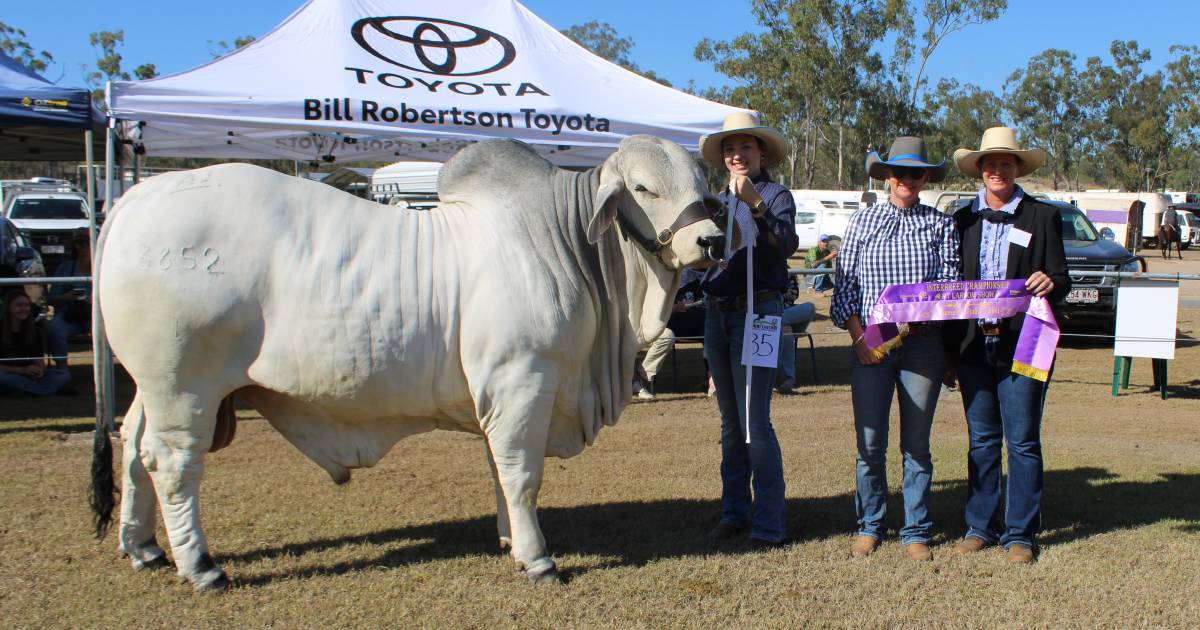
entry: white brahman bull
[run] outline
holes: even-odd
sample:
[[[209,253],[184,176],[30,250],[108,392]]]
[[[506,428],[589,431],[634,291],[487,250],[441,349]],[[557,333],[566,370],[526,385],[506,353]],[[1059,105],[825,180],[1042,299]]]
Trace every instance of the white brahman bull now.
[[[546,456],[572,457],[617,419],[630,397],[635,353],[664,330],[682,266],[705,264],[707,250],[723,248],[723,235],[708,215],[720,205],[704,188],[701,172],[685,149],[653,137],[627,138],[601,168],[579,174],[558,169],[518,142],[494,141],[469,146],[445,164],[440,183],[442,204],[432,211],[404,211],[351,197],[330,187],[247,165],[225,165],[155,177],[126,194],[105,224],[98,290],[104,324],[113,350],[138,387],[122,428],[124,455],[119,546],[137,568],[165,564],[164,550],[155,541],[155,507],[160,505],[178,573],[198,589],[225,587],[229,580],[211,558],[201,524],[197,498],[205,454],[232,440],[232,394],[254,407],[296,447],[343,484],[353,468],[372,466],[402,437],[441,428],[484,435],[496,481],[499,539],[534,583],[558,580],[534,511]],[[98,427],[92,495],[98,535],[106,533],[115,500],[107,432]]]

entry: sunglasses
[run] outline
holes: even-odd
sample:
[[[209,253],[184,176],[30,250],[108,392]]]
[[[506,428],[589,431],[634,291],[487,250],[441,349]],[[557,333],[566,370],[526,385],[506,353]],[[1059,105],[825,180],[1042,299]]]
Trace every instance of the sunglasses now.
[[[906,177],[916,180],[920,179],[926,174],[926,169],[921,167],[897,166],[891,166],[889,168],[892,175],[897,179],[903,179]]]

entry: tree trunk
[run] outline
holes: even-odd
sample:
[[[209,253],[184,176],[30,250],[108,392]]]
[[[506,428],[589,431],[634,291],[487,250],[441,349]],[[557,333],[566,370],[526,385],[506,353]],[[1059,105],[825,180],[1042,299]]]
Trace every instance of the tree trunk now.
[[[844,164],[843,158],[844,130],[845,126],[844,121],[839,121],[838,130],[838,140],[837,153],[838,159],[837,182],[837,188],[842,189],[843,182]]]

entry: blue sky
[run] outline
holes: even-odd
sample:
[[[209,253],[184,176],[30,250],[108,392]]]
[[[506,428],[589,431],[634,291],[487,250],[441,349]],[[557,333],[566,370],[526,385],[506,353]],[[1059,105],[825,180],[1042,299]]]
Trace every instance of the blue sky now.
[[[162,75],[185,70],[211,60],[209,41],[230,40],[242,35],[263,35],[301,5],[301,0],[113,0],[106,2],[63,0],[48,3],[8,1],[0,13],[0,21],[26,30],[29,41],[39,49],[49,50],[58,62],[46,74],[50,80],[69,85],[82,85],[81,63],[93,64],[95,56],[87,41],[92,31],[125,29],[125,67],[130,70],[143,62],[154,63]],[[927,72],[932,78],[949,77],[999,91],[1005,78],[1032,56],[1051,46],[1070,50],[1082,61],[1095,54],[1106,58],[1112,39],[1135,39],[1153,54],[1152,68],[1162,67],[1171,44],[1200,44],[1195,32],[1200,20],[1200,3],[1195,0],[1009,0],[1009,9],[1000,20],[950,35],[931,60]],[[568,0],[525,0],[524,5],[558,29],[596,19],[612,24],[620,34],[634,39],[633,60],[644,68],[652,69],[679,86],[693,79],[699,87],[733,83],[693,57],[694,45],[703,38],[728,39],[755,28],[748,1],[668,0],[602,0],[591,2]]]

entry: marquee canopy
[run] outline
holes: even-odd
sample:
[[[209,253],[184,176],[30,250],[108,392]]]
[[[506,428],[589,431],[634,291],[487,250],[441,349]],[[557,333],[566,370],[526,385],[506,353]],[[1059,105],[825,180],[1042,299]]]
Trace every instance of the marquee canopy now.
[[[598,164],[624,136],[646,133],[669,139],[695,151],[699,135],[718,130],[725,115],[739,110],[674,90],[619,67],[584,50],[514,0],[310,0],[270,33],[237,51],[190,71],[145,81],[113,82],[109,97],[113,116],[125,121],[141,121],[140,141],[151,156],[395,161],[399,159],[443,161],[467,143],[495,137],[515,138],[531,144],[555,163],[575,165]]]
[[[0,160],[84,160],[84,129],[103,129],[105,117],[91,102],[89,90],[82,88],[67,88],[54,85],[0,51]],[[99,144],[103,145],[103,136],[99,135]]]

